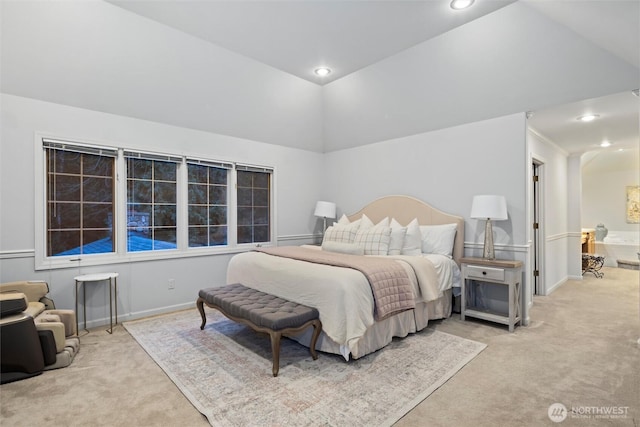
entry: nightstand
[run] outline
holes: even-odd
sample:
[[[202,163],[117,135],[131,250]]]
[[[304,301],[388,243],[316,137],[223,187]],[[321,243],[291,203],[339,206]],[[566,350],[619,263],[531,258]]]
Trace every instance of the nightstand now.
[[[508,325],[509,331],[513,332],[516,323],[521,322],[521,291],[522,261],[490,260],[481,258],[461,258],[462,274],[461,303],[461,319],[465,321],[465,317],[472,317]],[[478,306],[476,297],[477,285],[486,283],[501,286],[506,286],[508,290],[508,314],[501,313]]]

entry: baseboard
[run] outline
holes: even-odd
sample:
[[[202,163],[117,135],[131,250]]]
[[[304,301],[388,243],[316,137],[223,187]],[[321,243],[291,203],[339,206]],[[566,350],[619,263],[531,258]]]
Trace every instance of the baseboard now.
[[[558,282],[552,286],[546,289],[545,295],[548,296],[550,295],[569,280],[575,280],[570,276],[569,276]],[[581,280],[581,277],[578,279]]]
[[[155,309],[122,314],[118,313],[118,323],[120,324],[123,322],[137,320],[143,318],[159,315],[195,307],[195,301],[163,307]],[[110,320],[107,316],[106,318],[87,320],[87,327],[88,329],[100,327],[109,327],[110,323]],[[79,328],[83,326],[82,322],[79,322]]]

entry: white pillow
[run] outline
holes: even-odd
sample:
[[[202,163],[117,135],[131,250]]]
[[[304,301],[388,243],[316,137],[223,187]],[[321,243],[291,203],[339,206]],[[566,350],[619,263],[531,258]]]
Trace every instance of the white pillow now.
[[[415,218],[407,225],[406,229],[407,228],[403,244],[401,251],[401,255],[419,256],[422,252],[422,236],[417,218]],[[394,223],[395,219],[392,219],[392,227],[394,227]],[[396,220],[396,224],[400,225],[399,224]]]
[[[407,231],[407,227],[402,226],[393,219],[391,223],[391,231],[388,255],[400,255],[404,243],[405,237]]]
[[[377,226],[366,229],[359,229],[355,237],[354,243],[363,248],[364,252],[364,255],[387,255],[389,247],[391,228],[382,226],[378,227]]]
[[[364,249],[360,246],[354,243],[346,243],[334,241],[323,241],[322,246],[322,250],[326,251],[346,254],[359,255],[364,255]]]
[[[335,224],[342,225],[348,225],[350,224],[350,220],[348,218],[344,213],[337,222],[334,222],[334,226]]]
[[[335,225],[328,227],[324,234],[323,241],[323,246],[325,241],[331,241],[345,243],[353,243],[356,233],[358,229],[357,225]]]
[[[356,231],[359,226],[361,222],[361,219],[356,220],[352,222],[351,222],[345,214],[343,214],[340,219],[336,222],[334,222],[334,225],[352,225],[356,227]]]
[[[379,222],[375,225],[376,227],[380,226],[389,227],[390,225],[389,217],[385,217]]]
[[[365,230],[374,227],[374,225],[372,221],[365,215],[367,214],[363,214],[360,220],[359,219],[360,223],[359,225],[360,229]]]
[[[422,253],[429,254],[439,254],[451,257],[453,249],[454,241],[457,229],[457,224],[453,223],[451,224],[424,226],[420,226],[422,237]]]

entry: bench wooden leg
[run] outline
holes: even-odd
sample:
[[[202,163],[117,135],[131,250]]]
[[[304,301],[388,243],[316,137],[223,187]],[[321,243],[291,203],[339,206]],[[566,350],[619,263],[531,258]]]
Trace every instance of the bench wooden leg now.
[[[201,316],[202,320],[202,322],[200,328],[202,330],[204,329],[206,322],[206,317],[204,309],[204,304],[205,300],[203,298],[199,297],[196,304]]]
[[[269,334],[271,339],[272,353],[273,364],[272,371],[274,377],[277,377],[279,370],[279,362],[280,348],[281,332],[277,331],[270,331]]]
[[[315,348],[317,341],[322,330],[322,324],[319,319],[311,320],[298,327],[291,328],[287,328],[277,331],[264,327],[258,326],[249,320],[230,315],[217,305],[211,304],[201,297],[196,300],[196,305],[202,319],[200,329],[203,330],[206,324],[206,316],[204,308],[205,303],[209,307],[219,311],[230,320],[247,325],[258,332],[265,332],[269,334],[271,339],[273,366],[272,364],[272,372],[274,377],[278,377],[279,369],[280,343],[283,334],[296,333],[305,329],[311,324],[314,328],[310,345],[310,353],[315,361],[318,357]]]
[[[318,356],[315,349],[317,340],[322,330],[322,325],[320,321],[315,319],[312,323],[314,330],[310,344],[310,352],[312,356],[312,357],[315,361],[318,357]]]

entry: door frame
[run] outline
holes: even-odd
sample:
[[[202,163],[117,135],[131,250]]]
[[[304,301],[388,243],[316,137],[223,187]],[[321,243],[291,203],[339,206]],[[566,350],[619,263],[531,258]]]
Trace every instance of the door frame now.
[[[545,163],[544,159],[531,153],[529,180],[530,183],[528,216],[529,240],[531,242],[530,261],[531,268],[528,274],[532,285],[530,291],[531,295],[546,295],[547,288],[545,277],[545,247],[546,243],[545,222]],[[535,184],[533,177],[536,168],[538,180]],[[534,222],[537,217],[538,229],[534,230]],[[535,273],[537,265],[538,275],[536,281]]]

